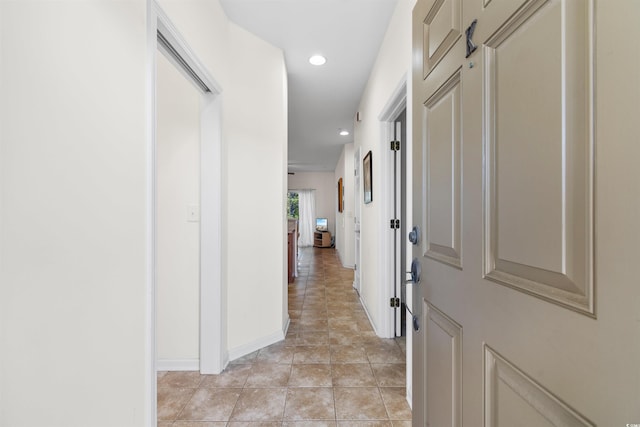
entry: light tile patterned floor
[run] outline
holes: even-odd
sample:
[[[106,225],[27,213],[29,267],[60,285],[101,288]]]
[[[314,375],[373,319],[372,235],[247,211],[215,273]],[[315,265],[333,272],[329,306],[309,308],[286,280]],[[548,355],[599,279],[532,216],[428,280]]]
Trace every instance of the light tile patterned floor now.
[[[312,426],[405,427],[411,425],[411,412],[405,397],[405,340],[384,340],[376,336],[352,286],[353,271],[341,267],[334,249],[304,248],[301,253],[299,277],[289,287],[289,309],[291,324],[285,340],[236,360],[221,375],[201,375],[197,372],[158,372],[158,425],[164,427],[231,427]]]

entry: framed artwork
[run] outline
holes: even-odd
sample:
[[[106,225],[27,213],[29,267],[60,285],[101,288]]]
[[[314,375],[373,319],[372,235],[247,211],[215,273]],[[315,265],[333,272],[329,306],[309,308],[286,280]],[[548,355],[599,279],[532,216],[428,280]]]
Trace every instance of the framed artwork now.
[[[363,190],[365,204],[371,203],[373,199],[372,194],[372,153],[370,150],[366,155],[363,160],[363,180],[364,192]]]
[[[341,177],[338,181],[338,210],[339,212],[343,212],[344,207],[343,192],[343,180]]]

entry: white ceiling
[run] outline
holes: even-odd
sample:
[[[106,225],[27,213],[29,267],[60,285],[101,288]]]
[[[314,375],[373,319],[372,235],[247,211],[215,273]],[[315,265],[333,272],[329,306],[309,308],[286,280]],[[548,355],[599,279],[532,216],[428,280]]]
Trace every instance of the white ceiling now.
[[[343,145],[353,141],[353,122],[358,105],[397,0],[221,0],[222,6],[231,20],[267,42],[283,49],[288,72],[289,96],[288,155],[289,171],[334,171]],[[319,67],[309,64],[308,59],[315,54],[323,54],[327,59],[327,63]],[[339,129],[347,129],[351,134],[345,137],[338,134]]]

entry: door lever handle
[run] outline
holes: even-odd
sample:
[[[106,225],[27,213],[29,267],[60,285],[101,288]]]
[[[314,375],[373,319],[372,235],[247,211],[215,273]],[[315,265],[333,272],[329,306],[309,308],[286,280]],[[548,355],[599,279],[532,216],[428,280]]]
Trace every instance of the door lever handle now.
[[[418,258],[413,258],[411,265],[411,271],[406,273],[411,275],[411,279],[406,281],[406,285],[411,285],[411,300],[410,304],[407,304],[407,309],[412,318],[412,324],[414,331],[418,332],[420,328],[419,321],[421,313],[421,294],[420,290],[421,272],[421,264]]]

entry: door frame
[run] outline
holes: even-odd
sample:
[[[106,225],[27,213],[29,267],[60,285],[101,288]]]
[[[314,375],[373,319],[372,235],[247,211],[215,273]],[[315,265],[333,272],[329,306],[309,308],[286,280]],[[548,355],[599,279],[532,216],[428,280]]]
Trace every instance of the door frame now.
[[[389,310],[389,304],[390,298],[394,297],[394,292],[388,284],[394,282],[394,265],[396,261],[392,248],[395,234],[390,231],[389,222],[393,215],[394,191],[391,181],[393,177],[393,166],[394,158],[393,153],[389,148],[389,143],[394,137],[396,119],[405,108],[409,116],[409,105],[407,101],[408,96],[407,73],[401,79],[387,102],[378,117],[381,127],[381,178],[382,200],[386,201],[381,208],[382,219],[380,227],[381,242],[378,263],[378,277],[380,277],[380,299],[379,303],[380,313],[388,313],[381,317],[380,334],[386,338],[395,338],[395,310]],[[409,213],[405,212],[401,221],[407,222]],[[410,141],[409,128],[407,122],[407,140]]]
[[[157,248],[157,158],[157,104],[156,88],[157,84],[157,56],[161,47],[158,41],[160,35],[168,42],[176,59],[166,55],[181,73],[198,88],[201,94],[200,109],[200,313],[200,347],[199,362],[200,372],[204,374],[220,373],[229,359],[226,347],[226,293],[223,285],[222,242],[223,222],[222,197],[222,88],[202,64],[166,14],[155,0],[147,0],[147,108],[147,154],[146,188],[147,245],[146,322],[147,326],[146,359],[147,418],[151,427],[157,424],[157,359],[156,352]],[[197,78],[204,87],[195,83]]]
[[[362,202],[361,181],[361,148],[357,147],[354,152],[354,276],[353,287],[360,296],[361,284],[360,270],[361,266],[361,244],[360,239]]]

